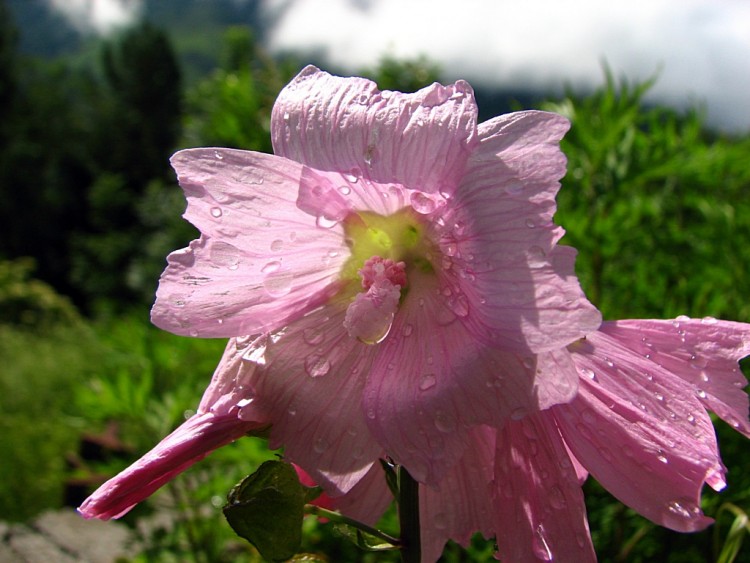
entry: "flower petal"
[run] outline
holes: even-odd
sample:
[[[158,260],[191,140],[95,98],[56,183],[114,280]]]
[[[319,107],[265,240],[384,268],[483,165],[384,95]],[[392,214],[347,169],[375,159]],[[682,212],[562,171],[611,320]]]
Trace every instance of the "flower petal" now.
[[[561,347],[597,328],[601,320],[599,313],[585,297],[574,274],[574,250],[553,249],[564,231],[552,222],[556,208],[555,196],[560,186],[559,180],[565,173],[566,160],[558,144],[570,125],[565,118],[551,113],[531,111],[504,115],[479,126],[480,143],[468,162],[465,175],[452,203],[450,215],[445,217],[446,229],[441,234],[441,248],[451,257],[452,267],[462,277],[456,281],[477,313],[472,318],[471,329],[486,340],[495,341],[505,348],[538,352]]]
[[[497,432],[495,467],[495,527],[499,559],[516,562],[545,560],[574,561],[597,561],[591,542],[583,497],[576,471],[552,418],[546,411],[509,423]]]
[[[502,425],[507,418],[518,418],[528,413],[570,400],[576,393],[578,375],[566,350],[530,357],[486,347],[465,330],[455,309],[451,309],[438,289],[436,277],[414,271],[410,280],[411,290],[401,304],[388,337],[380,344],[369,374],[363,401],[369,427],[390,457],[406,467],[416,480],[436,485],[451,466],[460,458],[467,443],[467,428],[479,424]]]
[[[252,431],[264,427],[265,423],[239,420],[235,414],[215,415],[211,413],[204,413],[193,416],[132,465],[99,487],[77,510],[86,518],[97,518],[106,520],[120,517],[169,481],[217,448],[226,445]]]
[[[467,548],[473,534],[479,530],[487,539],[495,534],[492,526],[493,510],[491,499],[491,486],[493,479],[493,462],[495,451],[495,430],[489,427],[481,426],[472,430],[469,446],[461,459],[447,474],[437,487],[421,487],[419,496],[420,506],[420,523],[423,561],[437,561],[443,552],[445,544],[450,538]]]
[[[578,397],[569,403],[552,409],[567,444],[576,457],[606,489],[623,502],[658,524],[680,531],[696,531],[712,522],[700,512],[700,494],[703,483],[709,481],[719,489],[723,484],[723,471],[711,421],[695,396],[671,374],[645,358],[634,354],[603,333],[589,335],[586,342],[572,347],[574,361],[582,374]]]
[[[750,438],[750,423],[748,419],[748,396],[744,389],[748,383],[736,363],[750,354],[750,325],[707,318],[699,319],[678,318],[674,320],[629,320],[603,323],[602,330],[639,355],[647,355],[656,363],[688,383],[700,401],[731,426],[746,436]]]
[[[375,463],[359,482],[345,495],[332,498],[334,508],[349,517],[369,525],[374,526],[382,516],[393,500],[393,496],[387,486],[383,469],[379,463]]]
[[[251,383],[258,397],[240,416],[258,417],[258,413],[266,413],[272,422],[270,444],[272,448],[283,446],[287,458],[302,467],[332,496],[346,493],[364,476],[383,450],[373,438],[365,422],[360,399],[375,349],[350,337],[343,328],[346,304],[344,298],[340,298],[296,321],[282,332],[257,340],[245,350],[245,362],[253,372]]]
[[[224,149],[192,149],[177,153],[171,160],[189,203],[185,217],[202,231],[203,236],[185,249],[172,253],[168,258],[168,266],[161,278],[152,315],[153,324],[177,334],[206,337],[229,337],[275,330],[324,302],[335,292],[337,275],[348,254],[341,227],[320,228],[315,217],[296,207],[303,166],[282,158],[253,152]]]
[[[308,65],[281,91],[273,109],[271,124],[272,139],[275,153],[320,170],[345,172],[381,183],[393,182],[427,192],[454,191],[476,138],[477,108],[471,87],[461,80],[450,86],[434,84],[412,94],[377,90],[376,84],[363,78],[340,78]]]

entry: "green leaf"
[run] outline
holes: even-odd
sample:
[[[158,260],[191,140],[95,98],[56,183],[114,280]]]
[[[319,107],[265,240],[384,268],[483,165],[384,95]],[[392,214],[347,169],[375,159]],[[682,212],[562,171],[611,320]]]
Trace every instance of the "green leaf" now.
[[[247,477],[232,489],[228,495],[228,502],[223,509],[226,519],[235,532],[255,546],[264,558],[273,561],[282,561],[293,557],[300,547],[305,494],[296,472],[290,463],[275,460],[263,463],[256,472]]]

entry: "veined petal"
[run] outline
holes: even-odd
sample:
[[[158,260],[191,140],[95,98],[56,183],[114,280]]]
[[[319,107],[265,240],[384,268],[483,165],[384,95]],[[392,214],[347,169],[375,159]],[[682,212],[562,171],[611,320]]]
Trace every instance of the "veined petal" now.
[[[588,527],[583,496],[576,471],[553,420],[547,411],[509,423],[497,432],[495,467],[495,527],[499,559],[515,562],[558,561],[596,561]]]
[[[296,206],[303,167],[299,164],[273,155],[226,149],[190,149],[177,154],[171,159],[189,203],[185,217],[202,231],[203,236],[185,249],[172,253],[168,258],[168,266],[161,278],[152,315],[153,324],[177,334],[206,337],[231,337],[275,330],[323,303],[337,290],[337,275],[348,254],[341,227],[320,228],[316,217],[301,210]]]
[[[479,530],[487,539],[494,535],[492,498],[493,462],[495,451],[495,429],[484,426],[472,429],[469,444],[463,456],[447,474],[437,487],[421,487],[419,496],[420,506],[420,523],[423,561],[437,561],[442,553],[446,542],[452,539],[467,548],[473,534]]]
[[[458,182],[476,137],[477,109],[472,88],[461,80],[450,86],[434,84],[412,94],[377,90],[376,84],[366,79],[336,77],[309,65],[282,90],[273,108],[271,130],[274,152],[320,170],[346,172],[382,183],[392,182],[427,192],[452,192]]]
[[[552,222],[556,208],[555,197],[565,170],[566,159],[558,144],[570,125],[564,117],[546,112],[530,111],[510,114],[491,120],[479,126],[479,143],[468,162],[465,175],[451,203],[451,214],[445,218],[446,228],[441,234],[441,245],[452,258],[452,269],[473,283],[458,280],[476,314],[472,314],[470,329],[485,340],[509,349],[536,352],[559,348],[597,328],[601,320],[599,313],[584,296],[574,274],[575,251],[553,249],[564,231]]]
[[[750,354],[750,325],[707,318],[701,319],[678,318],[674,320],[628,320],[603,323],[602,330],[635,353],[647,357],[688,384],[700,402],[745,436],[750,437],[750,423],[748,419],[748,396],[744,389],[749,384],[736,363]]]
[[[374,463],[370,469],[349,492],[341,496],[331,498],[334,508],[349,517],[369,525],[374,526],[382,516],[393,500],[393,496],[387,486],[383,469],[379,463]]]
[[[136,462],[98,488],[77,510],[86,518],[97,518],[105,520],[120,517],[169,481],[216,449],[229,443],[256,429],[262,428],[266,423],[239,420],[235,414],[215,415],[211,413],[195,414]]]
[[[502,425],[507,418],[519,418],[527,414],[571,399],[576,393],[578,375],[567,351],[563,350],[533,356],[516,354],[486,347],[472,336],[459,321],[462,311],[447,304],[434,276],[413,272],[410,281],[411,290],[401,304],[389,336],[380,344],[369,373],[363,403],[369,427],[390,457],[406,467],[417,480],[435,485],[460,457],[466,445],[468,428],[479,424]]]
[[[343,327],[346,304],[342,297],[298,320],[280,333],[270,335],[256,342],[245,351],[245,361],[253,366],[252,385],[257,393],[257,398],[240,417],[256,417],[265,412],[271,421],[270,446],[275,448],[283,445],[286,458],[301,466],[332,496],[345,494],[366,474],[383,449],[372,437],[365,422],[360,400],[375,348],[363,344],[349,336]]]
[[[578,397],[568,404],[556,406],[552,410],[567,444],[576,457],[606,489],[623,502],[658,524],[680,531],[696,531],[712,522],[700,512],[700,493],[703,483],[707,481],[716,488],[724,486],[723,471],[711,421],[695,396],[671,374],[645,358],[633,354],[606,334],[597,333],[589,336],[585,342],[572,346],[574,361],[582,374]]]

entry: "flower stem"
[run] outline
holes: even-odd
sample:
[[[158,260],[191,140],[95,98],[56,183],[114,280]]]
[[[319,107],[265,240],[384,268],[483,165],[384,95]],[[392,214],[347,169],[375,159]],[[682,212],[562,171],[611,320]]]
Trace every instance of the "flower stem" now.
[[[398,466],[398,473],[399,495],[398,502],[398,511],[401,530],[401,557],[403,563],[421,563],[421,551],[420,532],[418,484],[403,466]]]
[[[339,513],[325,509],[315,505],[305,504],[304,509],[305,513],[325,518],[332,522],[339,524],[343,524],[351,526],[365,533],[378,538],[391,545],[398,546],[401,541],[377,529],[343,515]]]

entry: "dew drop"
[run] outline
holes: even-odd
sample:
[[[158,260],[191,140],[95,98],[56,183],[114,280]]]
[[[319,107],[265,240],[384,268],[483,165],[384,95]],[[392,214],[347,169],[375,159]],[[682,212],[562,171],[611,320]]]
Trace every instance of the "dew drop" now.
[[[536,557],[544,561],[551,561],[553,558],[551,550],[547,542],[542,524],[539,524],[536,529],[533,541],[533,551]]]
[[[353,184],[358,182],[361,174],[361,171],[357,168],[353,168],[350,172],[346,173],[343,174],[343,177],[349,182]]]
[[[531,246],[527,251],[527,257],[528,265],[533,268],[543,267],[547,262],[546,253],[542,247],[536,246]]]
[[[423,391],[429,390],[434,387],[436,383],[436,379],[434,374],[426,374],[421,377],[419,384],[419,389]]]
[[[446,433],[452,432],[456,430],[456,422],[454,418],[442,411],[438,410],[435,415],[434,422],[435,427],[441,432]]]
[[[303,338],[307,344],[312,346],[316,346],[323,342],[324,338],[324,333],[315,327],[309,327],[303,330]]]
[[[223,160],[224,157],[223,156],[219,151],[214,151],[214,154],[215,158],[219,160]]]
[[[525,223],[528,228],[533,228],[535,227],[535,223],[532,218],[527,218],[529,219],[526,219]]]
[[[329,373],[331,366],[330,362],[325,357],[315,354],[310,354],[305,360],[305,371],[312,377],[322,377]]]
[[[371,408],[367,410],[366,415],[369,419],[374,420],[376,417],[376,413],[374,409]]]
[[[614,367],[614,363],[609,358],[605,358],[605,360],[604,360],[607,366],[611,368]]]
[[[518,179],[512,179],[506,184],[505,189],[506,193],[510,195],[516,195],[520,194],[523,189],[523,183]]]
[[[705,399],[707,396],[706,392],[702,389],[698,389],[696,392],[696,395],[701,399]]]
[[[563,493],[561,489],[556,485],[548,491],[548,497],[551,505],[555,510],[560,510],[566,507],[566,501]]]
[[[268,263],[261,269],[261,273],[268,274],[274,273],[275,272],[279,270],[281,266],[281,263],[277,261],[273,261]]]
[[[436,207],[435,201],[421,192],[416,191],[411,193],[410,200],[411,206],[417,213],[424,214],[430,214]]]
[[[323,216],[318,216],[316,219],[316,226],[326,229],[330,229],[337,225],[338,221],[327,218]]]
[[[348,186],[340,186],[338,189],[338,190],[341,194],[346,196],[350,194],[351,192],[351,188]]]
[[[582,375],[583,375],[589,379],[596,382],[597,381],[597,377],[594,371],[590,369],[586,368],[582,368],[580,371]]]
[[[439,530],[443,530],[447,528],[447,522],[446,517],[444,513],[438,513],[433,516],[433,524],[435,528]]]
[[[314,441],[313,448],[316,453],[321,454],[325,452],[328,448],[328,442],[323,437],[319,437]]]
[[[271,251],[277,252],[281,250],[284,246],[284,242],[280,239],[276,239],[271,243],[270,247]]]
[[[210,258],[213,263],[218,266],[222,266],[232,270],[237,269],[240,261],[240,251],[234,246],[228,243],[218,241],[211,246],[210,253]]]
[[[719,323],[717,322],[719,321],[715,318],[710,316],[706,316],[701,319],[701,323],[711,325]]]
[[[222,216],[222,212],[221,208],[217,207],[213,207],[212,209],[211,207],[211,214],[214,218],[218,218]]]
[[[666,506],[668,511],[682,518],[689,519],[693,519],[699,515],[700,511],[697,507],[693,506],[688,509],[689,503],[684,503],[676,500],[668,502]]]
[[[290,116],[289,112],[285,111],[283,115],[283,120],[287,122],[290,120]]]
[[[668,460],[665,454],[662,450],[658,450],[657,453],[656,459],[660,462],[664,464],[668,464]]]
[[[408,324],[405,324],[402,330],[402,334],[405,338],[406,337],[410,336],[413,332],[414,328],[412,324],[406,323]]]
[[[292,275],[287,272],[274,272],[266,276],[263,282],[263,286],[270,296],[275,297],[282,297],[286,295],[291,291],[292,283]]]

